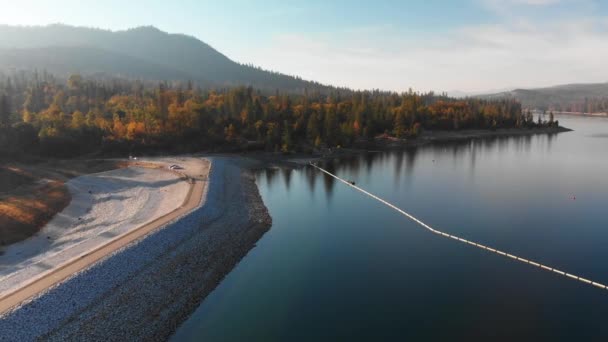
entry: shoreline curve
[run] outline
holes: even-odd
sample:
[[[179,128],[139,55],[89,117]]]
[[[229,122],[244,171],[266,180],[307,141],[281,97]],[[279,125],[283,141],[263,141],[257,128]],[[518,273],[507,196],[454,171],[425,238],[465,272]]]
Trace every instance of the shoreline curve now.
[[[208,184],[199,196],[200,204],[193,210],[123,247],[43,293],[0,317],[0,339],[24,341],[42,338],[52,340],[79,339],[120,340],[131,339],[166,340],[223,278],[247,253],[270,227],[271,219],[257,189],[254,176],[236,161],[229,158],[212,158]]]

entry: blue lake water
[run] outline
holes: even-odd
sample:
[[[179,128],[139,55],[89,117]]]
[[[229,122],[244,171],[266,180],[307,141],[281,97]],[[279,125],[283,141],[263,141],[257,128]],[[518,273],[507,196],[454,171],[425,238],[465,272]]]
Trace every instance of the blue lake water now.
[[[260,191],[274,221],[271,229],[173,336],[176,341],[376,340],[380,339],[445,340],[480,338],[538,340],[608,340],[608,292],[431,233],[395,211],[308,167],[297,170],[265,170],[256,175]],[[608,119],[559,116],[561,124],[576,131],[561,134],[475,140],[460,143],[440,144],[399,151],[373,153],[327,162],[326,168],[409,212],[437,229],[528,258],[608,285]]]

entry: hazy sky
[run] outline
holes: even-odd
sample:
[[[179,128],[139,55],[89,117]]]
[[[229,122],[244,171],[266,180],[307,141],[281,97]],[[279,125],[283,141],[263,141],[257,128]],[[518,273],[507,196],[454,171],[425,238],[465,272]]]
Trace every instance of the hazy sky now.
[[[64,0],[0,0],[0,24],[41,25],[59,22],[69,24],[118,30],[144,25],[153,25],[165,31],[192,35],[206,42],[234,60],[326,83],[357,88],[376,88],[405,91],[409,87],[419,90],[453,90],[474,91],[580,82],[608,82],[608,0],[485,0],[451,1],[447,0],[371,1],[263,0],[166,1],[106,0],[102,1]]]

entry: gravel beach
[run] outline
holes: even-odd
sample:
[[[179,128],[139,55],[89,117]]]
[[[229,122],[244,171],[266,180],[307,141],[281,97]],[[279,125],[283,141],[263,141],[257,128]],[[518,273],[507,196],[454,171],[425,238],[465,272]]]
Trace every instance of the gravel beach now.
[[[26,341],[40,339],[57,340],[99,340],[114,341],[137,340],[166,340],[235,265],[270,227],[271,219],[258,192],[253,175],[242,167],[237,159],[225,158],[213,158],[208,183],[199,207],[139,240],[125,247],[19,307],[0,317],[0,341]]]

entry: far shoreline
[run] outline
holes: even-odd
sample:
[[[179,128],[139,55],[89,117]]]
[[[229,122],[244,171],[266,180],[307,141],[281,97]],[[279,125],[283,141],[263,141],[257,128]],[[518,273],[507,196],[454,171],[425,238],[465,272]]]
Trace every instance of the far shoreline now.
[[[560,126],[556,127],[530,128],[518,128],[487,130],[429,131],[425,131],[415,138],[399,139],[393,137],[385,138],[377,138],[372,142],[362,142],[353,147],[342,148],[340,147],[323,149],[310,153],[297,152],[289,153],[257,151],[252,151],[236,153],[212,153],[212,155],[237,155],[241,157],[254,159],[262,163],[260,168],[277,166],[286,167],[298,167],[313,162],[362,154],[372,152],[379,152],[413,148],[435,144],[466,141],[471,140],[530,136],[547,134],[551,135],[574,131],[569,128]]]
[[[553,111],[554,115],[574,116],[583,117],[601,117],[605,118],[608,117],[608,113],[604,112],[559,112]]]
[[[528,128],[513,128],[490,130],[468,130],[446,131],[431,131],[423,132],[420,137],[416,138],[412,143],[414,145],[422,145],[437,142],[446,142],[485,138],[522,136],[528,136],[546,134],[555,134],[573,131],[572,129],[561,126],[556,127]]]

